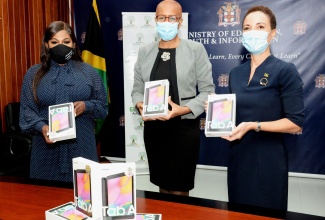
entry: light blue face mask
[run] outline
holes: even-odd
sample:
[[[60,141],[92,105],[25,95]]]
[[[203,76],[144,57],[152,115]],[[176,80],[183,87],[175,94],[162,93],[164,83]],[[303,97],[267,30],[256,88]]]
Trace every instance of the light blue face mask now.
[[[162,40],[167,41],[169,41],[175,38],[175,37],[178,33],[178,22],[173,23],[167,22],[157,22],[156,28],[158,33]]]
[[[250,31],[244,32],[243,31],[242,41],[242,45],[252,54],[257,55],[263,53],[269,45],[269,44],[267,41],[268,34],[272,31],[269,32],[253,30]]]

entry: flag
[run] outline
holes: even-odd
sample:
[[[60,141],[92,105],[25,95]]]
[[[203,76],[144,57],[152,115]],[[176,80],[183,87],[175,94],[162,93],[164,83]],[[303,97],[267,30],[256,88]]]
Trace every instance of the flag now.
[[[104,46],[102,33],[101,28],[99,15],[96,0],[93,0],[92,5],[92,9],[87,28],[85,40],[83,47],[82,56],[83,61],[93,66],[98,73],[101,77],[103,81],[106,91],[108,95],[108,103],[110,103],[110,99],[109,90],[107,82],[106,64],[104,50]],[[97,135],[102,126],[105,120],[96,120],[96,124],[95,131]]]

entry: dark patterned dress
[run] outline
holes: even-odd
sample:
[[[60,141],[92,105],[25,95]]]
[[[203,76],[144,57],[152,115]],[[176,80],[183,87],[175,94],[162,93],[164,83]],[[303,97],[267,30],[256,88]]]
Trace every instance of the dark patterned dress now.
[[[60,181],[72,182],[73,178],[72,167],[72,158],[79,157],[83,157],[94,161],[98,161],[94,129],[94,119],[101,118],[105,118],[108,112],[107,105],[107,95],[102,80],[97,72],[88,64],[71,60],[62,66],[52,61],[50,70],[43,76],[37,89],[37,93],[39,104],[34,101],[32,90],[33,77],[41,65],[33,65],[27,72],[24,78],[21,94],[20,123],[21,129],[26,132],[35,134],[32,144],[31,156],[30,175],[31,178]],[[48,107],[51,105],[78,101],[84,101],[86,105],[85,113],[75,118],[76,122],[76,139],[61,141],[48,145],[45,141],[42,134],[42,127],[48,124]]]
[[[282,133],[248,131],[241,140],[231,142],[230,155],[228,169],[228,194],[230,202],[259,206],[283,210],[287,210],[288,186],[288,165],[287,152]],[[235,93],[237,98],[236,119],[237,126],[240,122],[258,121],[264,122],[277,120],[282,118],[286,118],[302,128],[304,117],[303,90],[303,83],[295,66],[291,64],[278,59],[271,55],[262,64],[256,68],[253,78],[248,84],[251,69],[249,61],[233,69],[230,73],[230,87],[231,93]]]

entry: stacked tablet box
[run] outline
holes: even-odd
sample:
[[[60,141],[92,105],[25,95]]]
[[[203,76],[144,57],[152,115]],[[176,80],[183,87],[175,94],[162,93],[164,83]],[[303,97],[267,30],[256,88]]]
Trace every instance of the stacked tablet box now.
[[[208,95],[208,103],[206,115],[205,129],[205,133],[206,137],[219,137],[227,135],[234,130],[235,126],[236,114],[236,98],[235,94],[224,94],[216,95],[218,94]]]
[[[142,220],[161,220],[162,216],[161,214],[146,213],[136,213],[136,170],[134,162],[124,163],[104,163],[102,164],[80,157],[73,159],[74,201],[66,203],[52,209],[45,211],[46,220],[62,220],[66,219],[73,220],[111,220],[115,219]]]
[[[126,163],[104,163],[102,164],[80,157],[73,159],[74,198],[74,202],[67,203],[49,210],[45,211],[46,219],[47,220],[80,219],[85,220],[132,219],[136,219],[136,171],[134,162]]]
[[[67,203],[62,205],[46,211],[46,220],[52,220],[75,219],[85,220],[92,219],[88,217],[88,216],[81,212],[77,210],[74,202],[69,202]]]
[[[76,208],[93,219],[101,219],[105,220],[117,218],[122,219],[135,219],[136,211],[136,194],[135,183],[136,179],[135,170],[135,163],[121,163],[101,164],[82,158],[74,158],[73,160],[75,199]]]
[[[168,106],[169,86],[169,82],[166,78],[166,80],[160,80],[145,82],[144,99],[142,116],[147,117],[151,117],[166,116],[168,113]]]
[[[74,107],[72,101],[71,103],[67,103],[49,106],[49,139],[52,141],[58,141],[76,138],[76,131],[75,122]]]
[[[160,214],[143,213],[138,213],[136,216],[136,220],[160,220],[162,219],[162,215]]]

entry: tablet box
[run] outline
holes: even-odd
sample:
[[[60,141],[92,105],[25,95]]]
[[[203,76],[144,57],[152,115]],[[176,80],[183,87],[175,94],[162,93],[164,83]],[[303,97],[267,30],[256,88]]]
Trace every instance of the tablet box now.
[[[52,141],[59,141],[63,140],[76,138],[75,118],[74,113],[74,107],[72,101],[71,103],[67,103],[49,106],[49,139]]]
[[[80,157],[73,159],[74,185],[74,194],[76,209],[90,217],[94,220],[129,219],[136,219],[136,170],[134,162],[126,163],[108,163],[102,164]]]
[[[162,214],[142,213],[137,213],[136,218],[136,220],[161,220],[162,218]]]
[[[86,215],[80,212],[76,209],[75,204],[74,202],[69,202],[64,204],[46,211],[45,214],[46,220],[62,220],[71,219],[86,220],[90,220],[90,218]]]
[[[206,115],[205,133],[206,137],[218,137],[227,135],[234,130],[235,126],[236,108],[236,98],[235,94],[214,94],[212,95],[208,95],[208,105]]]
[[[168,106],[169,86],[169,82],[166,78],[166,80],[160,80],[145,82],[144,99],[142,116],[147,117],[151,117],[164,116],[168,115]]]

